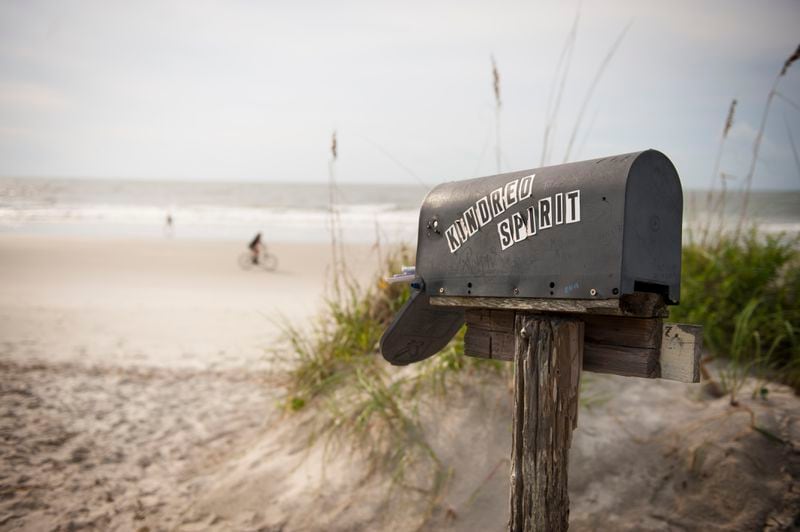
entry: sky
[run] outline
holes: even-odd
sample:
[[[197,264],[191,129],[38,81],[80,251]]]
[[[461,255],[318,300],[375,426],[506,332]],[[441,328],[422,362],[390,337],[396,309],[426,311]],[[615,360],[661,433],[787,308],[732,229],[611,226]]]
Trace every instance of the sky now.
[[[337,181],[360,183],[435,183],[559,163],[656,148],[670,156],[687,188],[705,188],[710,184],[730,101],[737,98],[735,121],[722,147],[720,170],[729,176],[729,186],[739,186],[747,172],[766,97],[782,65],[800,43],[800,2],[796,1],[520,1],[258,1],[117,2],[0,0],[0,176],[295,182],[323,182],[328,180],[331,132],[337,131],[338,158],[333,166]],[[755,189],[800,189],[800,167],[791,145],[800,146],[800,61],[779,82],[780,97],[773,100],[754,178]],[[496,109],[492,78],[492,56],[500,76],[501,108]],[[559,61],[566,49],[571,58],[566,76],[559,75]],[[599,69],[617,40],[619,45],[594,85]],[[578,15],[574,47],[564,47]],[[545,130],[550,123],[549,148],[543,157]],[[561,95],[557,113],[553,112],[554,93]]]

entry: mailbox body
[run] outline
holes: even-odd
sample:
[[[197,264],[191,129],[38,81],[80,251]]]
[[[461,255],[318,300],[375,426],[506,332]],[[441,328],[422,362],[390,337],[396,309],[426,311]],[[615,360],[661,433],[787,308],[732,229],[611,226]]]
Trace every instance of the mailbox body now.
[[[443,184],[432,190],[424,201],[420,213],[416,269],[429,295],[577,299],[614,299],[637,290],[661,293],[670,304],[677,304],[680,290],[682,207],[682,191],[677,172],[667,157],[658,151],[648,151]]]
[[[546,299],[618,299],[635,291],[660,293],[667,303],[678,304],[680,286],[682,217],[682,190],[676,170],[667,157],[658,151],[648,151],[443,184],[432,190],[424,200],[420,214],[416,266],[417,288],[381,338],[381,352],[390,363],[402,366],[431,356],[443,348],[465,322],[463,308],[432,305],[431,298],[446,296]]]

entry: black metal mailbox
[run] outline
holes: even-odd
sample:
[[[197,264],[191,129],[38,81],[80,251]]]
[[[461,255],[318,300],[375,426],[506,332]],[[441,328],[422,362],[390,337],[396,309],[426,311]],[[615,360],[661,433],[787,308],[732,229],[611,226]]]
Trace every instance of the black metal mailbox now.
[[[682,208],[682,190],[676,169],[667,157],[656,150],[647,151],[442,184],[431,190],[421,206],[416,264],[417,290],[386,332],[380,344],[384,358],[395,364],[405,364],[429,357],[447,344],[463,322],[463,310],[430,306],[429,297],[444,296],[551,299],[616,299],[634,292],[657,292],[670,304],[678,304],[680,287]]]

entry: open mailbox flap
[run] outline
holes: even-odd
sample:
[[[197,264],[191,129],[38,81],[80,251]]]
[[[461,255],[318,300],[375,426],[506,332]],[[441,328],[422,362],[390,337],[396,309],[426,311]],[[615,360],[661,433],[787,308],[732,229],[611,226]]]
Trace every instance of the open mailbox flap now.
[[[385,359],[395,365],[405,365],[423,360],[435,354],[445,347],[465,322],[464,310],[459,308],[437,307],[430,305],[429,296],[425,291],[413,290],[409,300],[400,310],[392,323],[381,338],[380,349]]]

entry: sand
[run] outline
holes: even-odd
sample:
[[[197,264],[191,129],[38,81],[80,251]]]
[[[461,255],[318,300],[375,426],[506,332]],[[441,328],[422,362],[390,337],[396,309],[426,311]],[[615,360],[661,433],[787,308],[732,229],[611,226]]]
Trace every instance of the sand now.
[[[313,321],[323,294],[329,247],[312,244],[274,245],[281,264],[278,272],[241,271],[235,261],[242,245],[226,242],[121,240],[0,236],[0,528],[4,530],[452,530],[502,530],[506,522],[511,409],[508,382],[496,377],[454,388],[446,401],[435,397],[421,404],[424,423],[436,453],[453,472],[439,505],[431,510],[424,496],[397,492],[387,499],[388,479],[366,475],[362,457],[345,446],[307,445],[313,409],[289,416],[277,407],[282,383],[278,314],[297,323]],[[800,401],[788,388],[769,383],[767,399],[753,399],[746,389],[739,407],[731,407],[726,398],[707,398],[698,385],[585,374],[584,400],[570,458],[571,530],[790,530],[800,512],[798,494]],[[377,264],[376,251],[364,246],[349,248],[355,276],[365,282]]]
[[[181,523],[180,513],[194,498],[193,478],[216,457],[225,456],[236,442],[250,441],[275,407],[279,387],[270,371],[280,364],[280,353],[275,351],[282,319],[297,323],[313,319],[324,296],[329,248],[314,244],[277,244],[269,248],[281,260],[276,272],[242,271],[236,261],[244,246],[230,242],[27,237],[0,236],[0,459],[0,528],[34,530],[82,527],[126,530],[145,526],[146,515],[152,517],[151,527],[170,529]],[[368,246],[348,246],[354,276],[366,280],[377,265],[377,254]]]
[[[300,321],[312,319],[325,293],[324,288],[330,253],[328,246],[313,244],[274,244],[268,248],[280,258],[277,272],[242,271],[236,262],[245,245],[233,242],[133,240],[1,236],[0,241],[0,339],[7,349],[24,352],[24,359],[43,358],[49,361],[77,361],[100,364],[208,368],[254,367],[265,359],[265,350],[273,345],[282,320]],[[377,267],[377,255],[369,246],[350,246],[351,268],[354,277],[365,282]]]

